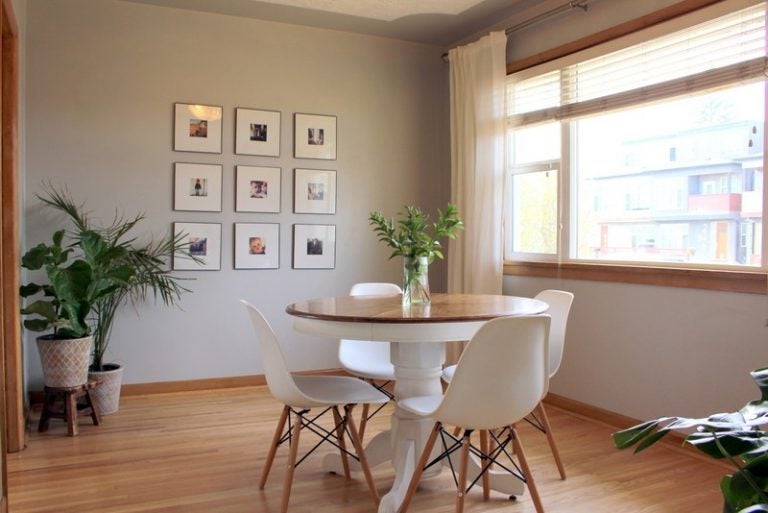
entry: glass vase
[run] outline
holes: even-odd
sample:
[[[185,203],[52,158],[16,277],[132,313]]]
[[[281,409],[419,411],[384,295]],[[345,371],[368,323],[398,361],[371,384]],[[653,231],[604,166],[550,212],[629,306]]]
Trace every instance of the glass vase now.
[[[404,277],[402,302],[403,306],[416,305],[428,305],[431,301],[428,278],[428,257],[404,257],[403,264]]]

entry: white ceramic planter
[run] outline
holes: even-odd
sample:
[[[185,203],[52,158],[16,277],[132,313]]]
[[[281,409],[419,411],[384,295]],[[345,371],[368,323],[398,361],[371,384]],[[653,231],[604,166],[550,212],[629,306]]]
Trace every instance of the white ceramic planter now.
[[[92,371],[88,373],[90,381],[98,381],[99,385],[91,392],[91,396],[97,407],[101,415],[109,415],[117,412],[119,408],[119,403],[123,372],[123,367],[117,364],[104,364],[105,371]]]
[[[92,340],[90,336],[77,339],[56,339],[49,335],[36,338],[40,356],[45,385],[49,387],[72,387],[85,384],[88,380],[88,370]]]

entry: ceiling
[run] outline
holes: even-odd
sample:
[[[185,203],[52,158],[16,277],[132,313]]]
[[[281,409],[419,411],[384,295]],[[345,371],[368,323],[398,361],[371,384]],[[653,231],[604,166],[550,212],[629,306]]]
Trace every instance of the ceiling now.
[[[133,2],[244,17],[380,36],[442,46],[446,46],[479,32],[507,18],[511,18],[530,8],[546,2],[546,0],[127,0]]]

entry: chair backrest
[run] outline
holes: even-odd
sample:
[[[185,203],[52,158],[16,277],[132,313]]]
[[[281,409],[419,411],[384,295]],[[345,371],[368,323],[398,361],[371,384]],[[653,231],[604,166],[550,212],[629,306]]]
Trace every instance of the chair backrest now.
[[[402,294],[401,288],[397,285],[393,283],[381,282],[364,282],[360,283],[356,283],[351,289],[349,295],[352,296],[379,295],[391,295]]]
[[[537,299],[545,302],[550,306],[546,313],[552,318],[551,323],[549,339],[549,372],[550,377],[554,376],[560,367],[563,355],[566,329],[569,314],[574,297],[572,293],[566,291],[554,290],[545,290],[534,296]]]
[[[388,343],[368,341],[348,340],[340,340],[338,355],[340,362],[346,368],[354,368],[358,366],[357,362],[366,361],[364,360],[388,363],[390,362],[390,347]],[[377,282],[366,282],[353,285],[350,292],[350,296],[383,295],[393,295],[402,294],[401,288],[397,285],[393,283]]]
[[[452,380],[447,389],[440,405],[433,415],[434,419],[449,425],[475,429],[494,429],[515,423],[531,412],[543,397],[549,380],[548,365],[548,344],[550,319],[547,314],[498,318],[488,322],[480,328],[465,349],[458,363]]]
[[[268,387],[274,397],[285,404],[293,405],[307,399],[297,386],[285,363],[285,359],[275,334],[261,312],[255,307],[244,300],[240,300],[250,315],[262,353],[264,370]]]

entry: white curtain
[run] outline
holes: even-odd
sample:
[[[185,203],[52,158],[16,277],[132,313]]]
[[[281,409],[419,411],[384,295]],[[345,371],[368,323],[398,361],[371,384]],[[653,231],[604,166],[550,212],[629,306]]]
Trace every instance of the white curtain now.
[[[448,255],[448,292],[500,294],[502,290],[503,267],[502,208],[504,173],[505,86],[506,74],[506,36],[504,32],[493,32],[474,43],[450,50],[451,193],[451,200],[458,208],[466,229],[454,240],[450,241]]]

